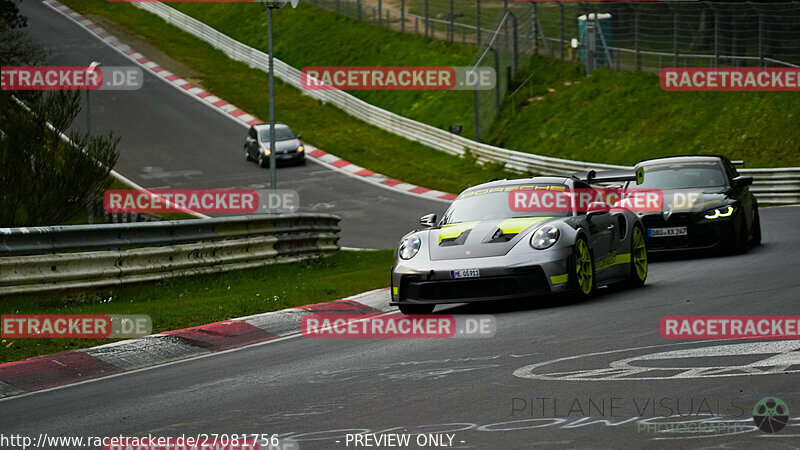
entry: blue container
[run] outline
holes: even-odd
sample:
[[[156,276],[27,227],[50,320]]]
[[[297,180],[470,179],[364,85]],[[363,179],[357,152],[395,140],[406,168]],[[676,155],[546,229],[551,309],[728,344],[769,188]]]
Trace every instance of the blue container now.
[[[604,37],[606,46],[613,47],[613,27],[611,14],[601,13],[597,15],[597,23],[600,27],[597,33],[597,42],[595,47],[597,52],[596,61],[598,66],[608,66],[610,62],[606,60],[605,49],[603,45],[603,39]],[[582,63],[586,64],[586,47],[593,37],[593,32],[592,28],[595,24],[595,13],[587,15],[578,16],[578,23],[579,41],[583,44],[580,48],[580,59]],[[587,28],[587,19],[590,22]],[[588,36],[583,35],[588,32]]]

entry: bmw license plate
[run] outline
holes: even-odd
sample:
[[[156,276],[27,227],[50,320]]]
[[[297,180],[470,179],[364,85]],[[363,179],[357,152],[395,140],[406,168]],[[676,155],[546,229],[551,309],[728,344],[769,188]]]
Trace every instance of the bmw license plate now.
[[[688,234],[688,230],[686,226],[676,227],[654,228],[648,229],[648,237],[665,237],[684,236]]]
[[[450,270],[450,278],[453,279],[466,278],[470,278],[479,277],[480,273],[479,269],[475,268],[476,269],[468,269]]]

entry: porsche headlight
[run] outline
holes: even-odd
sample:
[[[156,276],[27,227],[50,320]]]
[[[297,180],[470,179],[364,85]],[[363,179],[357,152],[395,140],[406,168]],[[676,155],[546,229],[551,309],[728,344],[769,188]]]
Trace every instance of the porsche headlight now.
[[[415,256],[418,252],[421,245],[421,241],[419,237],[415,236],[410,236],[402,241],[399,248],[399,255],[401,259],[406,260],[410,259]]]
[[[729,206],[714,209],[706,212],[704,218],[711,220],[719,218],[723,218],[731,216],[734,211],[734,207],[730,205]]]
[[[540,250],[546,249],[554,245],[557,241],[560,235],[559,229],[555,226],[551,225],[540,228],[534,232],[530,240],[530,245],[534,248]]]

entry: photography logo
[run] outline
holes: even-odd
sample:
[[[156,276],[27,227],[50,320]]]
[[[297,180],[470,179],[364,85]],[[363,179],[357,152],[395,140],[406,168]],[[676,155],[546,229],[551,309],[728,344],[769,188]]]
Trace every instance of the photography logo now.
[[[753,415],[754,422],[758,428],[767,433],[776,433],[780,431],[787,425],[789,418],[789,410],[786,404],[781,400],[775,397],[765,397],[755,404]]]

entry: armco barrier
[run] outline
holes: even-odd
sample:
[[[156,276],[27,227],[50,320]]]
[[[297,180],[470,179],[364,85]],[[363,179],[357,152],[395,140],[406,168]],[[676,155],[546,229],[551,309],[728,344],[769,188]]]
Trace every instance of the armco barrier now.
[[[278,216],[251,216],[189,220],[114,224],[0,229],[0,295],[28,293],[109,286],[172,277],[240,269],[326,256],[338,250],[339,217],[325,214],[291,214]]]
[[[278,59],[274,59],[275,76],[318,100],[331,103],[352,116],[377,127],[402,137],[450,154],[461,155],[467,149],[482,162],[490,161],[503,163],[511,171],[556,174],[593,169],[612,169],[625,167],[553,158],[505,149],[477,142],[387,111],[365,102],[343,91],[335,90],[303,90],[299,70]],[[157,15],[178,28],[193,35],[225,53],[232,58],[264,71],[268,71],[267,54],[239,42],[195,19],[162,3],[146,2],[135,2],[136,6]],[[755,177],[753,191],[762,203],[779,204],[800,203],[800,168],[776,168],[772,169],[742,169],[740,173]]]

